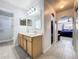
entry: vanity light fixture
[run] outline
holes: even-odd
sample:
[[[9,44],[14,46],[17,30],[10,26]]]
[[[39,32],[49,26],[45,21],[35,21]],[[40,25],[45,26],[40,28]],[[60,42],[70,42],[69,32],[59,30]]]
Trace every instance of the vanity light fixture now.
[[[28,15],[31,14],[36,11],[36,8],[32,8],[34,7],[30,8],[27,12]]]

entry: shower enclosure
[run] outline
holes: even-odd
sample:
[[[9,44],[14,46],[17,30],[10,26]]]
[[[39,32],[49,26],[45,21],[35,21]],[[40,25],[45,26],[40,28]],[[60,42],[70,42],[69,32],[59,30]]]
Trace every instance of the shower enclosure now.
[[[10,13],[0,10],[0,43],[3,42],[9,41],[12,40],[13,34],[13,25],[12,20],[13,22],[12,17],[13,19],[13,15],[14,14]]]

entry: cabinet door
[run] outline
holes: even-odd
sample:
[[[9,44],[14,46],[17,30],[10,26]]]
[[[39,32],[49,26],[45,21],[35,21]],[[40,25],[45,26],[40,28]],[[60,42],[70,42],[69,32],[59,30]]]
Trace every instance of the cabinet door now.
[[[13,17],[10,17],[8,16],[9,13],[6,13],[6,12],[0,10],[0,42],[6,42],[6,41],[9,41],[12,40],[12,37],[13,37],[13,22],[12,22],[13,21]],[[4,14],[6,14],[4,15]],[[6,16],[5,15],[6,15]]]
[[[31,57],[32,55],[32,45],[31,41],[27,41],[27,52]]]
[[[24,45],[24,35],[22,35],[21,40],[21,46],[23,49]]]
[[[21,47],[21,43],[22,35],[20,34],[18,34],[18,43]]]
[[[18,34],[18,42],[19,46],[21,42],[20,38],[20,34]]]
[[[41,55],[42,51],[42,37],[41,36],[37,36],[38,37],[31,38],[33,39],[32,43],[33,45],[31,46],[33,47],[32,50],[33,48],[32,52],[33,50],[32,56],[33,54],[33,58],[39,57]]]
[[[25,38],[24,39],[24,49],[26,52],[27,48],[26,50],[27,46],[26,48],[27,42]]]
[[[20,37],[20,45],[22,48],[22,37]]]

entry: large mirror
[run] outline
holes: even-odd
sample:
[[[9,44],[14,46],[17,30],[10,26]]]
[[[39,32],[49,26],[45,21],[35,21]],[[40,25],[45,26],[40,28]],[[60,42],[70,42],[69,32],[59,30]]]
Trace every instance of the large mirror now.
[[[34,14],[29,16],[29,18],[28,16],[26,20],[27,26],[28,27],[30,27],[34,29],[40,30],[42,26],[42,20],[41,22],[42,16],[41,15],[41,11],[39,11],[35,13]]]

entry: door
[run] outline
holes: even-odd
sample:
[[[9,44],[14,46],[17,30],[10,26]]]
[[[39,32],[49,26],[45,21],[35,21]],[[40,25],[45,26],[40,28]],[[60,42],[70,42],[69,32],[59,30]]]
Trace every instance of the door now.
[[[4,16],[0,15],[0,42],[2,42],[12,40],[13,32],[12,19],[12,17]]]
[[[51,45],[53,42],[53,21],[51,21]]]

